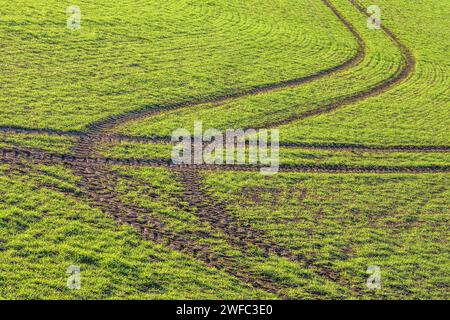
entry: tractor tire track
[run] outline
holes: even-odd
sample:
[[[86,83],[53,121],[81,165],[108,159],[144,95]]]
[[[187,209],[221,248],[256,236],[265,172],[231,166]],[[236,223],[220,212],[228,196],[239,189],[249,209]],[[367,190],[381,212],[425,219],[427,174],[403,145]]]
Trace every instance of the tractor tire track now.
[[[74,168],[75,174],[81,175],[85,178],[82,185],[84,192],[75,196],[83,197],[92,202],[91,206],[111,215],[122,224],[131,226],[146,239],[166,247],[172,250],[176,250],[201,261],[210,267],[215,268],[231,275],[251,286],[274,294],[283,299],[288,299],[282,292],[290,288],[263,278],[259,278],[235,267],[238,263],[229,257],[215,253],[205,245],[200,245],[194,239],[200,239],[203,235],[192,234],[187,232],[184,234],[174,233],[167,229],[162,222],[148,214],[146,210],[140,207],[124,203],[120,200],[120,195],[114,189],[119,178],[109,170],[105,164],[95,164],[85,163]],[[33,173],[45,173],[32,167],[29,162],[21,161],[26,159],[14,158],[7,162],[11,166],[1,174],[26,175]],[[41,187],[73,197],[74,194],[60,188],[43,184]],[[4,159],[0,156],[0,164]]]
[[[297,115],[293,115],[285,119],[278,121],[265,123],[261,128],[273,128],[288,124],[297,120],[301,120],[315,116],[332,112],[345,106],[359,102],[377,96],[390,90],[398,85],[405,80],[415,71],[416,61],[413,54],[408,47],[404,45],[392,31],[383,25],[381,25],[381,29],[396,45],[400,50],[406,64],[401,66],[401,70],[398,74],[391,77],[384,81],[379,85],[367,91],[362,91],[358,93],[316,109],[305,112]],[[348,0],[352,5],[365,16],[370,17],[363,6],[356,0]]]
[[[107,137],[109,131],[122,124],[142,119],[159,114],[163,112],[185,108],[196,107],[210,103],[218,105],[240,98],[266,93],[268,93],[292,87],[296,87],[315,80],[329,76],[335,73],[349,69],[357,65],[364,60],[366,53],[364,41],[351,23],[347,21],[343,15],[333,6],[329,0],[322,0],[326,7],[338,18],[354,37],[358,44],[357,54],[342,64],[307,76],[261,86],[249,90],[202,100],[190,102],[182,102],[170,105],[153,108],[144,107],[143,109],[134,110],[124,113],[118,115],[114,115],[93,123],[87,127],[86,134],[80,136],[80,141],[77,146],[73,149],[76,154],[86,156],[93,150],[93,146],[98,143],[100,137]]]
[[[230,245],[242,249],[244,253],[249,251],[249,245],[255,246],[261,250],[267,255],[277,255],[277,256],[299,264],[303,267],[311,270],[320,276],[330,281],[337,283],[346,288],[350,288],[350,284],[343,280],[336,271],[326,267],[315,264],[313,260],[309,259],[302,255],[297,255],[293,254],[288,250],[278,245],[269,239],[263,231],[254,229],[250,224],[246,224],[229,214],[226,204],[213,198],[203,187],[199,171],[194,169],[178,170],[179,180],[185,188],[184,198],[189,203],[189,207],[198,209],[196,211],[197,216],[201,221],[205,221],[215,228],[225,233],[226,239]],[[356,289],[353,293],[357,294],[361,292]]]
[[[94,206],[109,214],[122,224],[130,225],[140,234],[146,239],[162,245],[171,250],[175,250],[201,261],[206,265],[229,274],[246,283],[254,287],[274,294],[283,299],[289,298],[281,292],[289,288],[264,278],[260,278],[248,273],[244,270],[238,268],[238,262],[229,257],[215,253],[205,244],[201,245],[195,240],[200,240],[204,235],[195,233],[188,231],[175,233],[170,230],[159,220],[151,216],[147,210],[139,206],[125,203],[120,200],[120,195],[114,189],[118,182],[119,176],[113,173],[104,165],[94,165],[87,164],[74,166],[74,173],[83,178],[81,185],[87,196],[90,199]]]
[[[334,151],[351,151],[356,150],[378,152],[450,152],[450,146],[431,146],[427,145],[421,146],[407,145],[403,145],[382,147],[358,144],[332,143],[312,143],[280,142],[279,146],[284,148],[295,149],[331,150]],[[172,142],[169,137],[156,137],[152,138],[144,137],[137,137],[114,134],[111,135],[99,137],[99,142],[103,144],[113,144],[128,143],[145,144],[176,145],[176,142]],[[203,142],[203,147],[209,144],[207,143]]]
[[[345,20],[334,8],[328,0],[323,0],[327,7],[331,9],[335,14],[355,36],[360,46],[356,56],[343,64],[309,76],[260,87],[243,92],[192,102],[184,102],[158,108],[135,110],[118,115],[112,116],[92,124],[88,126],[86,135],[80,137],[78,144],[72,149],[76,158],[89,158],[95,155],[96,146],[100,143],[103,137],[108,136],[108,132],[119,125],[135,120],[140,119],[157,114],[164,111],[196,106],[206,103],[211,103],[218,104],[242,97],[264,93],[300,85],[329,75],[335,72],[349,68],[363,60],[365,55],[364,44],[362,39],[350,23]],[[86,163],[74,162],[73,167],[74,173],[81,178],[81,186],[94,204],[103,205],[103,210],[109,213],[120,221],[134,217],[135,210],[126,210],[121,202],[117,200],[112,204],[113,195],[106,204],[103,195],[110,194],[110,192],[102,182],[101,178],[106,176],[105,168],[100,165],[94,165]],[[172,241],[169,238],[169,242],[164,245],[179,250],[192,245],[187,239],[183,239],[179,242],[184,246],[177,246],[177,242]],[[270,285],[264,284],[259,280],[251,280],[252,285],[273,292],[274,288]],[[146,236],[146,230],[139,222],[135,226],[142,235]],[[233,267],[226,271],[233,275],[238,275],[237,270]],[[216,266],[219,270],[224,270],[221,263]],[[105,181],[106,185],[111,182]]]
[[[78,157],[71,155],[64,155],[30,149],[0,149],[0,162],[7,163],[16,163],[24,160],[39,164],[48,165],[63,165],[73,168],[91,166],[105,166],[114,165],[140,167],[159,167],[180,172],[192,170],[201,171],[225,171],[248,172],[259,172],[263,166],[251,165],[212,164],[192,165],[181,165],[173,164],[170,160],[164,159],[143,160],[137,159],[128,159],[101,157]],[[279,172],[328,173],[374,173],[378,174],[401,173],[421,174],[426,173],[443,173],[450,172],[450,165],[440,166],[370,166],[363,167],[340,165],[279,165]]]
[[[268,241],[262,241],[265,237],[263,233],[252,230],[251,226],[246,225],[234,219],[229,213],[225,205],[216,202],[211,195],[204,192],[200,175],[198,171],[194,169],[180,171],[180,180],[186,192],[184,199],[188,201],[189,205],[199,209],[199,218],[210,222],[212,226],[221,230],[226,234],[228,239],[233,245],[246,248],[249,244],[253,244],[268,252],[273,251],[280,256],[284,256],[294,261],[301,263],[306,267],[315,270],[316,273],[329,280],[331,280],[347,288],[351,287],[345,279],[334,273],[333,270],[315,266],[311,259],[304,257],[300,259],[293,257],[290,252]],[[402,69],[397,77],[393,77],[389,79],[376,88],[369,91],[357,94],[350,97],[329,105],[303,114],[298,117],[291,117],[283,121],[271,124],[271,126],[278,126],[295,120],[298,118],[305,118],[331,111],[341,107],[349,103],[363,100],[371,96],[378,95],[407,78],[415,68],[415,61],[410,51],[399,41],[395,35],[383,29],[394,41],[399,47],[403,55],[407,62],[406,67]],[[362,7],[358,7],[353,0],[352,3],[360,12]],[[332,9],[338,17],[341,17],[339,12],[335,12],[336,10]],[[331,4],[325,1],[328,7],[334,8]]]

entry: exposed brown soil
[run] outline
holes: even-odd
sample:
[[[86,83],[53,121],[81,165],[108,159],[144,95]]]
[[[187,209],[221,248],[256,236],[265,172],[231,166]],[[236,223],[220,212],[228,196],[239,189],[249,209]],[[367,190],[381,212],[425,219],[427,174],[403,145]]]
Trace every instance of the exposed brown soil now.
[[[318,144],[314,143],[310,144],[306,143],[280,142],[280,147],[289,148],[324,150],[339,151],[349,151],[356,150],[376,152],[450,152],[450,146],[422,146],[406,145],[382,147],[370,146],[359,144],[331,143],[322,143]],[[164,144],[173,145],[177,144],[171,141],[170,137],[154,137],[150,138],[146,137],[137,137],[115,134],[109,134],[105,136],[99,137],[98,142],[104,144],[117,144],[125,142],[144,144],[158,144],[162,145]],[[203,147],[208,144],[204,142]]]
[[[34,129],[12,126],[0,126],[0,133],[25,134],[41,134],[46,135],[61,136],[65,136],[70,137],[68,136],[79,137],[85,135],[85,133],[76,131],[65,131],[50,129]]]
[[[63,164],[70,167],[84,166],[117,165],[143,167],[162,167],[179,172],[192,170],[201,171],[227,171],[250,172],[258,172],[261,168],[260,166],[248,165],[211,164],[193,165],[176,165],[165,159],[157,160],[123,159],[99,157],[81,157],[69,155],[64,155],[29,149],[0,149],[0,160],[4,162],[12,162],[24,160],[30,161],[36,163],[50,165]],[[450,166],[426,166],[416,167],[412,166],[398,167],[380,166],[364,167],[360,167],[340,165],[282,165],[278,168],[280,173],[287,172],[306,172],[329,173],[375,173],[379,174],[388,173],[414,173],[418,174],[425,173],[431,173],[450,172]]]

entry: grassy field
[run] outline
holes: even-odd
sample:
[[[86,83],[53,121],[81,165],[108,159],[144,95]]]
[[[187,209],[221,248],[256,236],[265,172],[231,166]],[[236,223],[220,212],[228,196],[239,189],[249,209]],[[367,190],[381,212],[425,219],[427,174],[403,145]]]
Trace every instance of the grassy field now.
[[[76,141],[76,137],[66,136],[60,136],[40,134],[18,133],[17,132],[11,133],[4,133],[0,132],[0,148],[29,148],[41,150],[50,152],[66,154],[71,154],[71,149],[74,145]]]
[[[367,265],[380,265],[384,278],[383,288],[376,298],[398,298],[447,299],[449,275],[448,252],[448,241],[442,235],[448,232],[449,218],[448,213],[449,175],[429,174],[418,176],[405,174],[371,175],[308,174],[298,173],[280,175],[270,181],[254,174],[214,173],[206,176],[206,185],[218,200],[227,203],[228,210],[241,221],[263,231],[265,235],[298,255],[310,257],[313,265],[326,266],[337,272],[351,285],[358,287],[365,281]]]
[[[320,144],[326,142],[349,143],[382,146],[403,145],[438,145],[449,146],[450,136],[448,129],[450,127],[449,86],[450,65],[448,59],[448,43],[436,41],[438,37],[448,38],[450,34],[449,22],[447,17],[450,12],[450,4],[444,1],[434,0],[426,3],[405,1],[371,1],[383,8],[385,24],[391,28],[413,52],[416,62],[415,71],[408,79],[393,89],[379,96],[351,105],[332,114],[319,116],[291,124],[281,129],[285,140]],[[363,1],[368,5],[370,1]]]
[[[380,2],[380,6],[386,9],[386,24],[399,34],[413,52],[417,64],[414,73],[405,81],[393,89],[379,96],[353,104],[338,111],[287,124],[280,128],[282,141],[315,144],[334,143],[361,144],[373,146],[426,145],[437,145],[446,146],[450,144],[448,128],[450,126],[448,76],[450,69],[448,62],[446,44],[434,41],[435,37],[449,32],[449,28],[445,28],[445,18],[450,12],[450,6],[438,0],[422,9],[423,4]],[[191,128],[194,120],[201,119],[206,127],[222,129],[242,127],[246,128],[263,127],[333,102],[356,92],[367,90],[394,75],[404,62],[394,43],[383,33],[367,29],[362,15],[346,1],[335,1],[334,4],[352,19],[366,44],[366,56],[358,66],[307,85],[280,92],[236,100],[215,108],[210,105],[197,106],[188,110],[173,111],[134,123],[118,131],[129,135],[153,137],[169,136],[175,128]],[[415,29],[426,21],[427,28]],[[414,12],[423,12],[418,17]],[[435,14],[436,19],[428,19]]]
[[[0,299],[15,299],[450,299],[450,174],[450,68],[448,50],[450,2],[443,0],[416,1],[360,0],[280,0],[270,1],[240,0],[94,1],[18,0],[0,4],[0,238]],[[207,129],[280,129],[279,173],[263,176],[256,165],[177,165],[172,162],[172,131],[182,128],[192,131],[197,120]],[[367,6],[376,4],[381,10],[381,29],[367,27]],[[81,9],[81,29],[67,28],[68,7],[75,4]],[[81,286],[76,290],[67,285],[73,265],[80,270]],[[380,287],[369,287],[370,268],[381,270]]]
[[[70,171],[62,167],[34,165],[25,162],[21,168],[26,167],[28,172],[22,172],[10,165],[2,165],[0,183],[2,194],[0,222],[0,269],[0,296],[5,299],[113,299],[171,299],[175,298],[194,299],[204,299],[271,298],[271,295],[254,289],[225,274],[207,267],[187,256],[143,240],[129,227],[119,225],[108,216],[92,208],[84,201],[76,184],[77,180]],[[84,275],[81,290],[68,290],[66,286],[67,279],[66,270],[71,265],[79,265]]]
[[[301,5],[292,0],[285,0],[263,5],[256,1],[216,1],[207,3],[200,1],[106,1],[102,5],[89,1],[79,1],[78,5],[82,10],[83,24],[81,30],[66,30],[66,8],[74,3],[67,1],[46,1],[34,0],[5,3],[0,7],[0,35],[2,60],[0,64],[2,89],[0,126],[16,126],[30,128],[49,128],[67,131],[81,130],[94,121],[132,109],[147,108],[221,95],[307,75],[342,63],[356,53],[356,44],[350,33],[318,1],[306,1]]]

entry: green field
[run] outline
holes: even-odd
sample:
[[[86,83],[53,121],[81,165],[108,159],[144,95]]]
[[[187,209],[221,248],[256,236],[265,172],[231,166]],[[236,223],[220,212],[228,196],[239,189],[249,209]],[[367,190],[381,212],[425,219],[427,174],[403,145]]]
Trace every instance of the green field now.
[[[0,2],[0,253],[0,300],[31,299],[292,299],[297,300],[450,299],[450,62],[448,58],[450,30],[450,2],[443,0],[416,1],[398,0],[278,0],[270,1],[240,0],[92,1],[21,0]],[[191,132],[199,121],[205,129],[279,129],[279,164],[276,175],[260,175],[260,165],[248,164],[177,165],[173,160],[173,131],[181,128]],[[75,4],[81,10],[80,28],[69,29],[67,8]],[[368,28],[369,5],[381,8],[381,29]],[[369,287],[373,267],[381,271],[377,288]],[[80,271],[79,287],[70,287],[74,267]],[[214,154],[225,162],[225,153]],[[250,160],[249,147],[243,157]]]

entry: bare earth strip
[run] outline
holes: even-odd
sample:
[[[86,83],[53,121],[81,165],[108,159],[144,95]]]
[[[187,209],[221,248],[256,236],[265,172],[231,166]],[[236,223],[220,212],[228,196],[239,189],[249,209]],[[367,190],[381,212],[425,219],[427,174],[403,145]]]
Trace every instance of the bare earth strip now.
[[[162,167],[180,172],[192,170],[217,171],[259,172],[262,166],[246,165],[214,164],[192,165],[178,165],[172,164],[170,160],[156,160],[125,159],[102,157],[81,157],[69,155],[64,155],[31,149],[19,148],[10,149],[0,148],[0,162],[13,163],[24,161],[29,161],[40,164],[51,165],[63,164],[70,167],[82,166],[113,165],[144,167]],[[336,173],[376,173],[380,174],[387,173],[414,173],[418,174],[425,173],[437,173],[450,172],[450,166],[428,167],[424,166],[418,167],[411,166],[397,167],[382,166],[376,167],[349,167],[342,165],[281,165],[278,172],[313,172]]]

